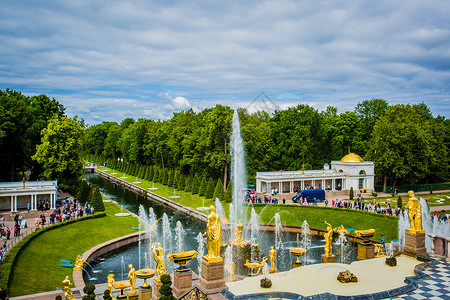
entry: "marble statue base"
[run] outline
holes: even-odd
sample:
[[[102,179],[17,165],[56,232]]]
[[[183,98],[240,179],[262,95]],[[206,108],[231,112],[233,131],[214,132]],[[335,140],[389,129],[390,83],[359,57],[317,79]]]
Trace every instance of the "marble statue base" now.
[[[154,279],[153,284],[153,294],[152,299],[154,300],[158,300],[161,296],[160,292],[159,291],[160,287],[161,289],[162,284],[161,282],[157,282],[156,279]]]
[[[404,252],[414,255],[422,255],[426,256],[427,252],[425,246],[425,233],[423,232],[416,233],[407,231],[406,229],[405,234],[405,245],[403,249]]]
[[[335,263],[336,261],[336,256],[334,255],[327,256],[324,254],[322,254],[321,257],[321,263]]]
[[[181,296],[182,294],[191,288],[192,288],[192,271],[179,273],[180,272],[174,271],[173,276],[174,276],[173,287],[173,294],[177,297]]]
[[[127,300],[138,300],[138,295],[137,294],[131,295],[128,294],[127,296]]]
[[[201,273],[200,282],[201,286],[208,290],[224,288],[225,287],[224,272],[224,264],[223,260],[214,262],[207,262],[202,259],[201,266]]]
[[[373,243],[358,243],[358,253],[357,260],[363,260],[370,259],[375,257],[375,247]]]

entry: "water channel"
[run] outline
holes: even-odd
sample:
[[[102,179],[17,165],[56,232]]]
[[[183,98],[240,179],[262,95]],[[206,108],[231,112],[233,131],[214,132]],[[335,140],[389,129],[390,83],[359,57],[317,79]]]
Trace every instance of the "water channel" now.
[[[182,251],[197,250],[199,246],[197,240],[198,234],[204,232],[206,227],[204,223],[145,198],[116,184],[105,179],[94,173],[88,173],[85,178],[91,185],[98,186],[103,194],[115,201],[131,212],[138,214],[140,210],[148,211],[152,208],[158,220],[162,220],[164,213],[168,216],[172,236],[175,240],[177,222],[181,223],[185,233],[182,243]],[[92,283],[96,284],[107,282],[107,275],[111,273],[115,276],[116,281],[125,280],[128,272],[128,264],[132,264],[136,268],[156,268],[153,260],[148,241],[143,241],[139,243],[133,243],[99,257],[90,264],[83,273],[85,284]],[[289,248],[299,247],[301,242],[301,236],[291,233],[281,233],[281,238],[272,232],[260,231],[257,237],[260,250],[268,256],[271,246],[275,245],[275,239],[281,240],[282,245],[277,254],[277,267],[279,271],[286,271],[290,269],[293,258],[289,253]],[[306,264],[319,263],[325,242],[326,241],[313,236],[306,260]],[[356,251],[354,246],[346,247],[345,253],[347,262],[356,260]],[[162,222],[158,222],[156,235],[151,242],[159,242],[163,245]],[[194,272],[198,273],[198,259],[193,259],[188,265]],[[178,266],[166,260],[167,273],[170,273]],[[173,245],[168,249],[164,249],[165,256],[172,252],[177,252]],[[333,250],[340,246],[333,243]],[[203,238],[203,245],[207,240]]]

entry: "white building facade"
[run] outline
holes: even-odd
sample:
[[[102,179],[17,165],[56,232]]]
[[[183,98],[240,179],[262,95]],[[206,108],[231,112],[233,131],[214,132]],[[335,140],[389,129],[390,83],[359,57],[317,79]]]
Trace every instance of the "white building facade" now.
[[[12,212],[16,212],[20,209],[26,209],[28,203],[30,202],[31,210],[37,210],[37,205],[38,201],[50,201],[50,209],[55,209],[58,191],[57,186],[57,181],[29,181],[25,182],[0,182],[0,211],[8,210]]]
[[[334,190],[349,190],[352,186],[355,192],[360,191],[370,193],[374,191],[374,181],[375,177],[374,170],[374,161],[364,161],[358,154],[350,153],[342,158],[340,161],[332,161],[330,167],[326,164],[322,170],[281,171],[269,172],[257,172],[256,177],[256,191],[260,193],[270,193],[272,188],[276,188],[281,193],[292,193],[297,189],[303,190],[312,187],[317,189]]]

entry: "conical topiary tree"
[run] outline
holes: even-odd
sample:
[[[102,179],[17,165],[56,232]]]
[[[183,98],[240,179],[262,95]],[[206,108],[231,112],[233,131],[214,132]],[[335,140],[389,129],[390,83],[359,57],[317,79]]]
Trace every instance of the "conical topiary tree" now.
[[[201,181],[201,182],[198,193],[200,197],[201,196],[204,196],[206,191],[207,185],[207,181],[205,177],[203,177]]]
[[[155,169],[154,171],[154,175],[152,181],[155,182],[159,182],[160,174],[160,173],[159,169]]]
[[[192,176],[190,175],[188,175],[186,180],[185,189],[183,189],[187,192],[191,192],[192,190]]]
[[[206,187],[205,197],[208,199],[213,198],[214,194],[215,184],[214,186],[214,181],[211,177],[208,182],[207,189]]]
[[[163,173],[161,182],[163,185],[167,185],[168,181],[168,177],[169,177],[168,175],[169,171],[167,170],[162,171]]]
[[[401,210],[402,206],[402,199],[400,195],[398,195],[397,201],[397,205]]]
[[[215,199],[217,198],[222,201],[224,201],[225,192],[223,188],[223,184],[220,178],[219,178],[216,185],[214,192],[213,198]]]
[[[184,190],[186,183],[186,177],[182,172],[179,177],[177,182],[178,186],[179,191],[180,190]]]
[[[89,184],[86,181],[82,180],[79,187],[77,195],[77,200],[82,204],[89,200],[90,188]]]
[[[354,196],[354,192],[353,187],[351,187],[349,193],[349,199],[352,200],[353,200]]]
[[[168,175],[168,184],[166,184],[170,187],[173,187],[174,185],[174,181],[175,171],[170,171]]]
[[[159,292],[161,295],[160,300],[176,300],[177,298],[173,296],[171,284],[172,284],[171,277],[170,275],[166,274],[160,276],[160,278],[162,285],[159,290]]]
[[[194,178],[193,176],[192,187],[192,194],[198,194],[199,190],[200,182],[201,181],[200,176],[199,174],[195,174]]]
[[[92,187],[91,190],[89,197],[89,201],[88,201],[94,208],[96,212],[106,211],[105,210],[105,209],[101,193],[98,187]]]
[[[227,188],[225,192],[225,196],[224,198],[225,202],[232,202],[232,198],[233,186],[231,181],[229,181],[228,184]]]

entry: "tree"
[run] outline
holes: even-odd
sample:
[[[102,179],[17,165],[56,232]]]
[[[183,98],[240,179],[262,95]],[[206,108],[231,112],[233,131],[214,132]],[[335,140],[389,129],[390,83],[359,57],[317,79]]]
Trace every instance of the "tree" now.
[[[89,202],[94,208],[96,212],[100,212],[105,211],[105,209],[102,196],[100,191],[98,187],[91,187],[91,189],[89,197]]]
[[[162,174],[163,173],[161,182],[163,185],[167,185],[168,181],[169,173],[168,175],[169,171],[170,170],[161,170]]]
[[[32,158],[43,165],[44,170],[43,175],[48,179],[58,179],[58,184],[61,188],[70,192],[75,192],[84,174],[83,165],[83,160],[81,156],[82,148],[81,139],[84,133],[83,124],[75,118],[61,117],[56,117],[49,121],[48,126],[43,130],[41,144],[37,146],[36,154]]]
[[[214,180],[211,178],[210,177],[206,188],[205,197],[208,199],[213,198],[214,194],[215,184],[214,185]]]
[[[354,186],[350,187],[349,195],[349,199],[352,200],[353,200],[354,196],[354,192],[353,187]]]
[[[225,192],[225,196],[224,198],[225,202],[232,202],[233,186],[231,181],[229,181],[228,184],[227,188]]]
[[[398,196],[397,201],[397,205],[401,210],[402,206],[402,202],[403,204],[401,196],[399,194]]]
[[[83,291],[86,295],[85,294],[82,298],[82,300],[95,300],[96,298],[95,292],[94,292],[96,287],[95,286],[94,284],[87,284],[83,289]]]
[[[180,190],[184,190],[184,189],[186,185],[186,176],[182,173],[181,172],[178,182],[178,189]]]
[[[214,192],[213,199],[214,199],[218,198],[219,200],[224,201],[225,192],[223,186],[223,184],[220,178],[219,178],[216,185]]]
[[[192,194],[198,194],[200,185],[200,176],[199,174],[195,174],[194,178],[193,176],[192,187]]]
[[[192,190],[192,176],[188,175],[187,178],[185,188],[184,190],[187,192],[191,192]]]
[[[160,276],[160,278],[162,285],[159,290],[159,292],[161,295],[160,300],[176,300],[176,297],[173,296],[171,284],[172,284],[171,277],[170,275],[166,274]]]
[[[89,197],[90,191],[91,190],[89,185],[86,181],[82,180],[80,183],[77,194],[77,199],[80,203],[84,204],[85,202],[89,201]]]
[[[200,184],[198,192],[199,196],[204,196],[206,191],[207,185],[207,181],[205,177],[203,177],[201,181],[201,184]]]
[[[375,122],[385,113],[388,108],[388,102],[383,99],[372,99],[370,100],[365,100],[362,102],[357,104],[356,109],[355,107],[355,112],[363,124],[364,132],[364,140],[370,140]]]

